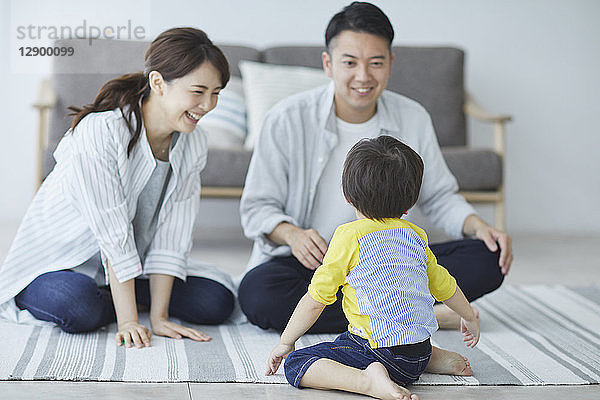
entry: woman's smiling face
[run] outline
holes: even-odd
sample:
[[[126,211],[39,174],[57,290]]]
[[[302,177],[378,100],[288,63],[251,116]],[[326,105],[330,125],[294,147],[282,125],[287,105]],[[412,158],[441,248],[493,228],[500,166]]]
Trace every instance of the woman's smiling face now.
[[[160,98],[162,105],[164,122],[170,131],[178,131],[184,133],[189,133],[193,131],[200,118],[216,107],[219,93],[222,88],[221,76],[218,70],[209,62],[205,62],[183,77],[175,79],[163,85],[163,92]]]

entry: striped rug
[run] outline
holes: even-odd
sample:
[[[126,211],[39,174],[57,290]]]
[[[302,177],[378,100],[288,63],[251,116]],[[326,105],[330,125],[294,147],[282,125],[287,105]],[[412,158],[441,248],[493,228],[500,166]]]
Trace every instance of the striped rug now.
[[[278,334],[261,330],[249,324],[199,327],[214,339],[207,343],[152,337],[152,347],[141,349],[126,349],[114,345],[115,324],[95,333],[74,335],[62,333],[59,329],[49,326],[31,326],[0,323],[0,380],[67,380],[90,381],[158,382],[240,382],[285,383],[281,369],[276,376],[264,377],[266,358],[278,339]],[[475,349],[466,349],[458,332],[440,331],[432,337],[434,345],[459,352],[469,358],[475,375],[469,378],[424,374],[417,384],[428,385],[505,385],[598,384],[600,380],[600,287],[572,288],[561,286],[507,286],[475,302],[482,317],[482,339]],[[306,335],[298,342],[298,348],[331,339],[336,335]]]

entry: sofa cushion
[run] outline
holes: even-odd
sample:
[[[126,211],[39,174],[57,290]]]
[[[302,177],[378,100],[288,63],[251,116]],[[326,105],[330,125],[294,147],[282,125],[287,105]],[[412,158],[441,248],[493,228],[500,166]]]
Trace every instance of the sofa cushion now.
[[[239,66],[242,73],[244,92],[246,101],[248,121],[248,132],[245,144],[246,149],[252,149],[259,136],[263,120],[266,114],[273,105],[279,101],[294,94],[331,82],[322,69],[310,68],[299,66],[286,66],[246,61],[241,61]]]
[[[459,189],[464,191],[475,190],[495,190],[499,188],[502,182],[502,168],[501,157],[492,151],[481,149],[471,149],[464,147],[447,147],[442,149],[443,156],[448,166],[455,176],[459,185]],[[252,152],[248,150],[234,150],[210,149],[208,154],[207,167],[201,172],[203,186],[238,187],[243,186],[249,165]],[[474,164],[478,168],[473,168]]]
[[[473,149],[462,147],[442,147],[442,153],[449,168],[457,179],[460,190],[466,191],[473,190],[496,190],[501,186],[503,178],[502,165],[502,160],[501,156],[491,150],[479,149]]]
[[[388,83],[388,89],[405,95],[417,101],[425,107],[431,115],[440,146],[466,146],[466,123],[464,111],[464,104],[465,100],[463,70],[464,54],[462,50],[456,48],[440,47],[393,47],[395,58],[392,70],[392,76]]]
[[[214,148],[208,150],[207,162],[206,166],[201,173],[201,182],[203,187],[209,186],[228,187],[244,187],[245,180],[251,157],[253,151],[242,149],[222,149]]]
[[[271,64],[286,65],[294,65],[322,69],[322,52],[325,51],[325,47],[321,46],[285,46],[281,47],[274,47],[263,49],[263,62]]]
[[[253,61],[258,62],[262,61],[262,56],[260,51],[256,49],[249,47],[241,46],[223,45],[217,44],[227,59],[229,64],[231,76],[241,77],[241,73],[239,67],[239,62],[243,60]]]
[[[198,124],[206,133],[209,148],[234,149],[241,149],[245,140],[247,131],[246,112],[246,105],[243,91],[241,78],[232,75],[227,86],[220,91],[217,104],[215,108],[200,119]]]
[[[464,103],[464,82],[463,73],[464,53],[461,49],[446,47],[409,47],[393,46],[393,52],[395,57],[391,75],[387,88],[411,98],[422,104],[431,115],[438,139],[441,146],[464,146],[466,142],[466,123],[463,109]],[[325,49],[319,46],[289,46],[268,48],[263,51],[263,62],[274,64],[295,65],[317,68],[322,68],[322,53]]]

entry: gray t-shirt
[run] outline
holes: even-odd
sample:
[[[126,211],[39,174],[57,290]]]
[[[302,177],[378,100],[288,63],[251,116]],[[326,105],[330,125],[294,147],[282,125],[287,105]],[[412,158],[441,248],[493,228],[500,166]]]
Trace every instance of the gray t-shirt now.
[[[143,266],[147,252],[156,232],[158,217],[161,208],[172,171],[171,166],[169,161],[163,161],[156,159],[157,163],[147,183],[138,198],[136,213],[132,222],[136,246],[140,260]],[[99,286],[105,285],[105,276],[101,261],[100,252],[98,252],[88,260],[71,270],[84,274],[93,278]],[[173,148],[179,136],[179,131],[172,134],[171,149]]]
[[[163,161],[156,159],[157,164],[151,176],[139,196],[137,206],[136,213],[132,222],[133,223],[134,237],[138,254],[143,265],[146,255],[148,249],[156,231],[158,216],[171,173],[171,164],[167,161]]]

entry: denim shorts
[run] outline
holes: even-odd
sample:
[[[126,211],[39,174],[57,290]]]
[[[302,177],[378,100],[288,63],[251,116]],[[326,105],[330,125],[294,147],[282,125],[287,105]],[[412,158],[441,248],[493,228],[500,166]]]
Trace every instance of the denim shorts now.
[[[312,364],[319,359],[326,358],[354,368],[365,369],[373,362],[379,362],[384,365],[393,381],[401,385],[405,385],[416,382],[425,369],[431,356],[431,345],[429,339],[418,344],[372,349],[367,339],[362,338],[347,331],[340,335],[332,342],[325,342],[294,351],[288,355],[285,361],[284,368],[286,378],[291,385],[299,387],[301,378]]]

